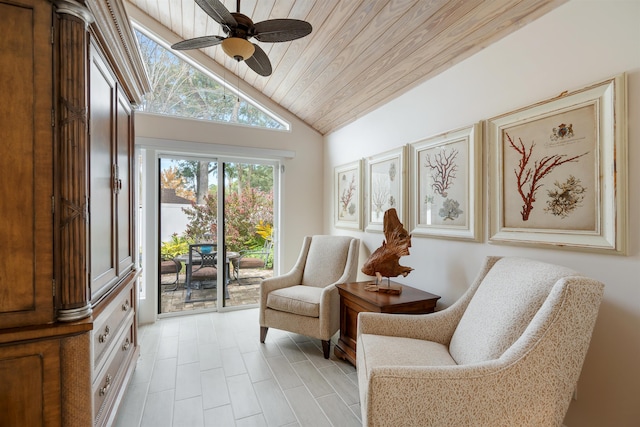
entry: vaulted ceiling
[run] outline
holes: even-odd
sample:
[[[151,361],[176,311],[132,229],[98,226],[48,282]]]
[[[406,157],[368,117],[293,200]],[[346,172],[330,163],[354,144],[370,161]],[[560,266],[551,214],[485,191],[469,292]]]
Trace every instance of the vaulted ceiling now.
[[[268,77],[259,76],[244,64],[239,64],[224,54],[220,46],[206,48],[202,51],[243,80],[323,134],[334,131],[461,61],[524,25],[566,2],[565,0],[293,0],[242,0],[240,12],[248,16],[255,22],[278,18],[304,19],[312,24],[313,32],[304,38],[284,43],[263,43],[250,39],[264,49],[271,61],[274,72]],[[203,12],[193,0],[128,0],[136,7],[183,39],[209,35],[224,35],[220,25]],[[230,12],[236,12],[237,0],[221,0]]]

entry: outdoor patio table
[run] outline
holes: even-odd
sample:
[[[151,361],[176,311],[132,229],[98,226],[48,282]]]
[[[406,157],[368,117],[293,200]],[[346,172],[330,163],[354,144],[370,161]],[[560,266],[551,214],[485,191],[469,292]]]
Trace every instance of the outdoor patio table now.
[[[186,268],[186,278],[185,282],[188,289],[190,289],[191,277],[191,267],[189,264],[189,254],[180,254],[175,257],[176,260],[185,264]],[[225,271],[226,283],[228,284],[230,280],[230,273],[229,264],[230,260],[239,257],[239,252],[227,251],[226,254],[225,267]],[[195,253],[191,256],[195,264],[199,264],[200,254]]]

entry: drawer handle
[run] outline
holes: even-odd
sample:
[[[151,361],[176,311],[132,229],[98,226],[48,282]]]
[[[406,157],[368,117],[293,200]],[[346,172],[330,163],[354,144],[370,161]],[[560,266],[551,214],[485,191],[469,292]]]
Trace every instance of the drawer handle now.
[[[127,299],[123,305],[122,306],[122,311],[127,311],[131,308],[129,300]]]
[[[129,339],[128,337],[122,347],[123,352],[124,351],[127,351],[130,347],[131,344]]]
[[[99,342],[102,343],[106,342],[109,337],[110,333],[110,329],[108,325],[105,328],[105,333],[100,335],[99,336]]]
[[[105,381],[105,385],[104,387],[100,389],[99,394],[101,396],[105,396],[108,391],[111,385],[112,380],[112,376],[108,374],[107,375]]]

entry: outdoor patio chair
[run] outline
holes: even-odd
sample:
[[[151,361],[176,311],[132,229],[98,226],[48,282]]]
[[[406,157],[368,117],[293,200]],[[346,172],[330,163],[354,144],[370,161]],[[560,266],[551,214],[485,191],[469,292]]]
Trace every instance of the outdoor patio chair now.
[[[267,267],[272,248],[272,240],[266,240],[262,249],[254,250],[244,250],[239,252],[239,256],[230,260],[233,264],[233,275],[239,284],[242,284],[240,279],[246,279],[257,278],[264,279],[264,275],[241,276],[241,270],[258,269],[263,269]]]
[[[179,282],[179,274],[183,265],[179,261],[174,258],[168,257],[162,257],[160,265],[160,276],[161,284],[166,285],[175,285],[172,287],[167,287],[162,290],[166,291],[172,291],[176,290]],[[172,281],[167,283],[162,283],[162,275],[172,275]]]
[[[217,281],[217,270],[216,266],[217,260],[216,244],[207,243],[189,244],[189,256],[187,265],[186,284],[187,293],[185,301],[191,301],[191,291],[195,289],[205,288],[205,282]]]

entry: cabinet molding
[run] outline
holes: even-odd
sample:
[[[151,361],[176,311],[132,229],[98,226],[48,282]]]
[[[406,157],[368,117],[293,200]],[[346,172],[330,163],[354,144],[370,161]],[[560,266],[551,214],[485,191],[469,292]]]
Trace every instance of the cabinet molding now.
[[[129,99],[135,104],[140,104],[144,93],[152,91],[147,77],[135,37],[127,16],[122,0],[85,0],[86,5],[95,19],[95,23],[91,27],[102,49],[107,55],[109,61],[114,68],[118,79]]]
[[[86,91],[87,83],[87,61],[86,50],[88,41],[87,22],[82,17],[90,17],[89,11],[67,1],[55,3],[67,6],[56,10],[59,15],[57,29],[59,40],[58,62],[59,86],[58,90],[57,151],[56,161],[57,165],[58,194],[54,218],[57,226],[56,254],[58,254],[61,262],[57,262],[57,321],[74,321],[90,316],[92,311],[87,276],[87,221],[88,197],[86,180],[88,148],[87,99]]]

